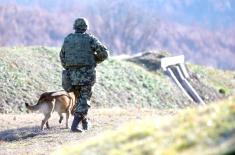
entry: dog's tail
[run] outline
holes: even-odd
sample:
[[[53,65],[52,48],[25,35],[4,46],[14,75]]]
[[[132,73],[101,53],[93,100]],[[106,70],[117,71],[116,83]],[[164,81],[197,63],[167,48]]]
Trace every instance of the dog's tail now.
[[[39,110],[40,106],[39,104],[34,105],[32,106],[27,103],[25,103],[26,108],[33,111]]]

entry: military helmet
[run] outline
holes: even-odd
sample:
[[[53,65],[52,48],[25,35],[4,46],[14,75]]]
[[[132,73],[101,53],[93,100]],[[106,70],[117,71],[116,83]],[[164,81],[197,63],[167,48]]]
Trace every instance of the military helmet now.
[[[85,31],[88,29],[88,21],[84,18],[79,18],[77,19],[76,19],[73,26],[74,30],[78,30]]]

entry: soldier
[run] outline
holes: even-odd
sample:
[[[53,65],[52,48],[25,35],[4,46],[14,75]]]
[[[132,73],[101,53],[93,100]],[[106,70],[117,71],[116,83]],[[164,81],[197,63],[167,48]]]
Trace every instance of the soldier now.
[[[76,33],[72,33],[67,36],[64,41],[60,54],[61,63],[64,69],[62,73],[62,87],[68,92],[74,92],[76,99],[77,105],[76,110],[74,114],[74,119],[71,127],[71,131],[76,132],[82,132],[82,130],[78,128],[78,124],[82,121],[82,128],[87,131],[88,127],[88,123],[87,116],[88,110],[90,106],[89,102],[92,95],[92,86],[94,85],[96,78],[96,71],[95,69],[97,64],[102,62],[108,58],[108,51],[106,47],[100,43],[98,39],[91,35],[85,32],[88,28],[88,21],[84,18],[79,18],[75,20],[73,27]]]

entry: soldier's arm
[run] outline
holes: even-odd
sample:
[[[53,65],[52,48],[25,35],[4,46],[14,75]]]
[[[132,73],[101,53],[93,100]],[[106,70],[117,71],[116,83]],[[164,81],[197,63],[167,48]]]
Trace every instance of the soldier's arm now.
[[[94,55],[95,54],[96,63],[100,63],[104,61],[104,60],[108,58],[109,52],[105,46],[101,44],[101,42],[97,39],[94,37],[92,37],[92,45],[91,43],[93,51],[95,51]]]
[[[62,67],[66,69],[65,62],[65,54],[64,45],[63,45],[60,52],[60,55],[61,65],[64,66]]]
[[[65,52],[65,46],[67,46],[69,41],[71,38],[73,34],[71,32],[69,35],[65,37],[62,47],[60,52],[60,56],[61,64],[63,67],[64,68],[66,69],[65,54],[66,50]]]

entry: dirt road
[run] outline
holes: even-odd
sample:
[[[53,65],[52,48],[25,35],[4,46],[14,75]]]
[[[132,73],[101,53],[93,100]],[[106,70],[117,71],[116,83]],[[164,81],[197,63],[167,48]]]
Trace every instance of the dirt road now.
[[[43,131],[40,130],[40,125],[43,115],[38,113],[22,114],[12,115],[14,114],[0,114],[0,155],[5,155],[38,154],[48,154],[53,151],[61,147],[62,145],[72,143],[81,143],[107,130],[115,130],[121,125],[131,120],[140,119],[146,117],[155,117],[161,119],[161,120],[171,115],[174,112],[166,111],[161,111],[146,109],[140,109],[136,108],[128,109],[114,108],[109,109],[91,109],[89,115],[90,121],[92,122],[92,126],[90,130],[82,133],[71,133],[69,129],[65,129],[65,121],[60,124],[58,123],[59,117],[55,112],[52,117],[49,121],[51,129],[46,129]],[[69,121],[71,125],[72,116]]]

